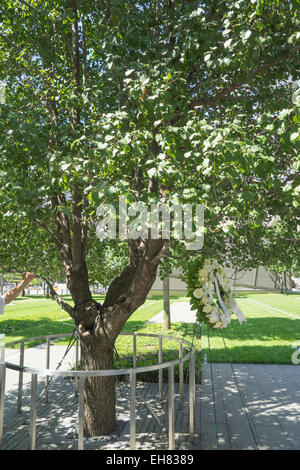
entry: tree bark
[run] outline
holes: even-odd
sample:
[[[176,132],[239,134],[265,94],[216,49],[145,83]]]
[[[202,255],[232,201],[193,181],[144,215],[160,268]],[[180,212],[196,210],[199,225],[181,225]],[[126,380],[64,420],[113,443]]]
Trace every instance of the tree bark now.
[[[78,331],[81,341],[81,370],[110,370],[114,369],[114,344],[109,335],[104,315],[98,316],[99,311],[96,302],[91,299],[80,304],[79,314],[75,312],[76,319],[79,320],[78,327]],[[115,376],[99,377],[94,377],[87,377],[85,381],[84,400],[85,411],[84,414],[84,432],[86,436],[92,437],[110,434],[116,429],[115,386]]]
[[[283,272],[280,272],[280,289],[282,295],[284,292],[284,285]]]
[[[92,437],[110,434],[116,429],[116,409],[115,404],[116,400],[115,393],[115,376],[107,377],[90,377],[85,379],[84,404],[85,408],[84,419],[84,432],[86,436]],[[86,370],[103,370],[114,369],[113,349],[108,346],[104,347],[101,341],[98,339],[94,341],[90,353],[84,348],[82,348],[82,367]]]
[[[76,219],[73,227],[76,233],[73,239],[72,250],[68,233],[69,227],[65,224],[65,232],[61,227],[63,222],[58,212],[57,217],[57,225],[60,230],[58,247],[65,266],[67,285],[75,305],[74,309],[57,296],[54,290],[50,292],[75,321],[80,336],[82,357],[81,366],[83,370],[105,370],[114,369],[114,343],[126,322],[135,310],[143,304],[155,280],[158,264],[171,242],[162,240],[129,240],[129,260],[127,265],[117,278],[112,281],[105,300],[100,311],[90,292],[87,266],[85,261],[84,238],[80,237],[80,215],[75,204],[73,214]],[[115,376],[91,377],[85,379],[85,421],[84,425],[85,435],[91,437],[110,434],[116,429]]]
[[[163,281],[163,321],[162,330],[165,331],[169,330],[171,326],[170,307],[169,286],[169,277],[166,277]]]

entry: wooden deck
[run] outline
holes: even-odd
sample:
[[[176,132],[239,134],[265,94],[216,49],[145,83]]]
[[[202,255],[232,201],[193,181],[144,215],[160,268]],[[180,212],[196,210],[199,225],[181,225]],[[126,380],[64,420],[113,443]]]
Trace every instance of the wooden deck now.
[[[233,450],[256,449],[300,449],[300,366],[267,365],[203,364],[202,385],[197,385],[196,394],[195,436],[192,442],[189,437],[188,398],[188,388],[186,384],[184,401],[180,407],[178,384],[175,383],[176,449],[193,450],[228,449]],[[72,381],[59,378],[52,381],[48,404],[44,403],[43,392],[44,380],[39,380],[38,391],[41,396],[38,403],[37,414],[37,449],[76,449],[77,402]],[[158,387],[156,383],[137,383],[136,423],[137,449],[168,449],[168,421],[167,384],[164,385],[164,398],[161,403],[158,399]],[[2,449],[29,449],[30,386],[28,382],[24,387],[23,412],[19,416],[16,411],[17,393],[16,388],[12,387],[6,392],[5,407],[4,435]],[[119,383],[117,387],[117,396],[118,428],[116,434],[101,438],[85,439],[84,449],[129,450],[129,390],[127,384]]]
[[[197,445],[201,449],[227,449],[238,450],[255,449],[259,450],[268,449],[276,450],[283,449],[300,449],[300,367],[296,366],[276,365],[268,365],[234,364],[231,369],[231,364],[205,364],[200,393],[200,433]]]

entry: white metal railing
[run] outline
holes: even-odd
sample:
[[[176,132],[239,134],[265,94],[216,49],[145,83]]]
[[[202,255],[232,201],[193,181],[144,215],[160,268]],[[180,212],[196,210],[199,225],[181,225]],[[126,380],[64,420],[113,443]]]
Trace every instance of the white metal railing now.
[[[76,338],[75,370],[65,370],[49,369],[51,345],[51,340],[72,336],[72,333],[51,335],[28,338],[0,345],[0,448],[2,443],[4,419],[5,382],[7,369],[19,371],[19,377],[17,401],[17,412],[22,413],[22,407],[23,373],[31,373],[31,400],[29,434],[31,451],[36,449],[37,390],[38,376],[45,377],[45,401],[48,402],[49,382],[49,377],[61,376],[74,378],[75,391],[78,396],[78,439],[77,446],[78,450],[83,450],[84,444],[83,426],[84,422],[84,389],[86,377],[129,375],[130,393],[130,449],[136,449],[136,390],[137,374],[147,372],[158,371],[158,389],[159,399],[162,400],[163,388],[163,369],[168,369],[168,437],[170,450],[175,449],[175,417],[174,394],[174,367],[179,364],[179,389],[180,397],[182,401],[184,385],[183,363],[189,360],[189,426],[190,438],[194,437],[195,395],[195,361],[196,349],[191,343],[182,339],[168,336],[134,332],[136,333],[121,333],[121,335],[129,335],[133,337],[133,368],[105,370],[77,370],[79,362],[79,337]],[[136,367],[137,361],[137,340],[138,336],[158,338],[158,364],[142,367]],[[46,344],[46,361],[44,369],[24,366],[25,342],[45,340]],[[163,362],[163,339],[170,341],[177,341],[179,346],[178,359]],[[5,361],[5,347],[20,344],[19,364],[10,363]],[[183,356],[183,345],[189,346],[189,352]]]

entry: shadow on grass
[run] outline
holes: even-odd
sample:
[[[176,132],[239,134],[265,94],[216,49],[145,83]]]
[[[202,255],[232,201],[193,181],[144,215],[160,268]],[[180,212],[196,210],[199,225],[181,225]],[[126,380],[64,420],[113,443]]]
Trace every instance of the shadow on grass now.
[[[162,324],[147,324],[137,321],[128,321],[123,328],[123,332],[141,332],[149,334],[171,336],[184,339],[193,343],[193,336],[199,327],[197,324],[181,323],[176,323],[172,324],[172,329],[167,332],[162,331]],[[158,338],[144,337],[142,336],[137,338],[137,367],[144,367],[157,364],[159,360],[158,355]],[[133,357],[132,338],[129,336],[122,336],[123,340],[119,339],[119,344],[117,344],[117,348],[120,360],[115,361],[116,368],[133,368]],[[163,340],[163,362],[179,359],[179,347],[178,343],[173,341]],[[143,381],[158,382],[158,370],[152,372],[142,373],[138,374],[138,379]],[[199,379],[201,366],[199,353],[196,359],[196,380],[199,384]],[[183,365],[184,371],[185,383],[188,376],[188,367],[189,361],[185,361]],[[175,382],[179,382],[179,366],[174,366],[174,374]],[[163,370],[163,381],[168,383],[168,367]],[[184,349],[184,355],[188,353],[188,349]]]
[[[291,347],[287,346],[254,345],[256,346],[239,346],[231,347],[226,350],[225,348],[220,350],[205,348],[202,351],[202,355],[207,354],[207,358],[208,362],[224,363],[228,363],[230,362],[240,364],[278,364],[293,365],[292,360],[292,353],[296,350]]]
[[[15,302],[20,302],[25,301],[29,299],[33,300],[37,299],[36,300],[42,299],[49,300],[53,300],[51,296],[47,297],[46,295],[28,295],[24,296],[19,296],[12,301]]]
[[[247,322],[240,325],[238,320],[233,320],[228,328],[221,330],[224,338],[229,340],[252,341],[289,341],[293,342],[300,339],[300,324],[298,319],[274,317],[270,315],[271,316],[260,318],[247,318]],[[220,331],[212,331],[212,336],[220,335]]]
[[[205,341],[202,341],[203,348],[202,355],[206,353],[209,361],[216,362],[254,363],[271,364],[292,364],[292,355],[295,350],[292,346],[296,341],[300,342],[300,335],[299,320],[292,318],[284,318],[268,316],[261,318],[248,318],[246,323],[240,326],[237,320],[232,320],[230,327],[221,331],[228,349],[227,351],[224,345],[220,331],[211,330],[209,335],[211,348],[206,347]],[[64,322],[50,319],[46,317],[41,317],[37,320],[29,319],[24,320],[10,319],[0,321],[0,333],[5,333],[7,342],[19,338],[27,338],[54,334],[71,333],[75,327],[71,319]],[[190,341],[200,339],[200,325],[182,322],[172,324],[172,329],[167,333],[171,336],[177,336]],[[163,334],[160,324],[146,324],[142,321],[129,321],[123,327],[123,332],[138,332],[142,330],[148,333]],[[157,339],[145,338],[144,345],[148,345],[143,352],[142,365],[149,365],[157,362]],[[128,336],[128,344],[124,348],[124,356],[122,356],[123,367],[132,367],[132,339]],[[170,356],[171,360],[178,357],[178,346],[174,344],[174,355]],[[207,338],[207,328],[203,325],[202,332],[202,339]],[[42,341],[31,341],[25,344],[29,347],[41,343]],[[154,340],[156,347],[153,351],[150,347]],[[122,336],[122,340],[126,341],[126,336]]]
[[[272,317],[265,318],[248,318],[246,323],[240,326],[237,320],[233,320],[230,326],[226,329],[218,331],[210,330],[209,337],[211,347],[205,347],[202,352],[204,356],[206,352],[209,361],[214,362],[254,363],[259,364],[292,364],[292,355],[295,350],[292,346],[296,341],[300,342],[300,334],[299,321],[295,319]],[[207,336],[207,327],[203,328],[203,334]],[[236,345],[237,341],[240,345]]]
[[[138,331],[143,328],[145,328],[145,322],[141,321],[136,321],[132,320],[134,321],[127,321],[122,330],[122,332],[134,332]]]
[[[188,341],[199,340],[202,335],[202,360],[205,353],[209,362],[222,362],[266,364],[292,364],[292,355],[295,350],[292,346],[295,342],[300,342],[300,332],[299,323],[298,319],[273,317],[261,318],[248,318],[246,323],[241,326],[237,320],[233,320],[228,328],[223,330],[210,330],[209,335],[210,349],[206,344],[208,341],[207,326],[203,326],[201,331],[200,325],[188,323],[173,323],[169,334],[175,336],[179,335]],[[142,328],[145,329],[145,325],[140,322],[129,322],[126,325],[124,331],[138,331]],[[151,324],[148,331],[156,334],[163,333],[160,325]],[[149,352],[144,358],[147,363],[151,356],[156,361],[156,355]],[[128,356],[125,360],[126,364],[132,364],[132,357]]]
[[[143,367],[155,365],[159,363],[158,354],[158,350],[148,351],[144,348],[140,348],[136,364],[137,367]],[[133,359],[132,354],[125,354],[119,353],[119,360],[115,359],[115,368],[118,369],[133,368]],[[158,382],[158,371],[141,372],[137,374],[137,380],[148,382]],[[178,351],[175,349],[171,350],[163,351],[163,362],[166,362],[178,359]],[[195,360],[196,379],[196,383],[200,383],[201,363],[199,354]],[[189,362],[188,360],[183,363],[184,377],[184,383],[188,383],[189,370]],[[174,365],[174,379],[175,383],[179,383],[180,372],[179,369],[179,365]],[[163,369],[163,382],[167,383],[169,378],[168,373],[168,369],[167,367]],[[122,380],[126,380],[126,376],[118,376]]]

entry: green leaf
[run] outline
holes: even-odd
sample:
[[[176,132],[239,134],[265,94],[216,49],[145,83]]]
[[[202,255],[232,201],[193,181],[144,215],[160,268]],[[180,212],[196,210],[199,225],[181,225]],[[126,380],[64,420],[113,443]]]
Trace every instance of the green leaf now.
[[[103,142],[97,142],[97,148],[101,150],[107,148],[108,146],[108,144]]]
[[[291,134],[290,139],[291,142],[297,142],[295,141],[299,140],[300,136],[299,132],[295,132]]]
[[[231,44],[233,40],[231,37],[230,39],[229,39],[224,43],[224,47],[225,49],[230,47]]]
[[[66,171],[71,165],[71,163],[65,163],[61,165],[61,169],[62,171]]]
[[[249,30],[245,31],[242,31],[240,35],[240,36],[242,40],[243,44],[245,44],[251,35],[253,33]]]
[[[147,169],[147,173],[150,179],[151,178],[155,175],[155,174],[157,170],[155,169],[157,168],[152,168],[148,170]]]

